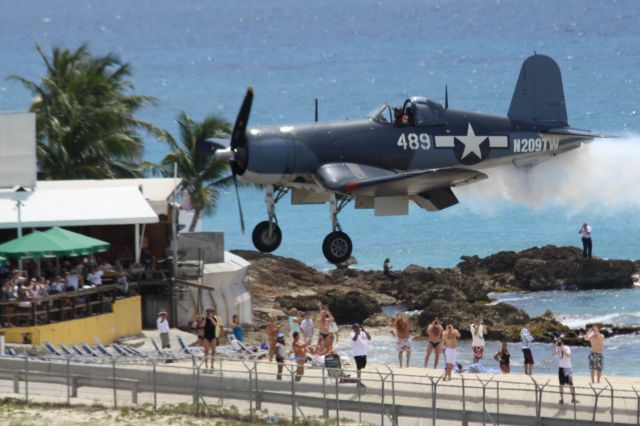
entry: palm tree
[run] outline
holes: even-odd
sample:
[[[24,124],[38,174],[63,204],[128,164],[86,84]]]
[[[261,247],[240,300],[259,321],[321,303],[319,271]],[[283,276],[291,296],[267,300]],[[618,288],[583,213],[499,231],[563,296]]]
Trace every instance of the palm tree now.
[[[229,137],[232,130],[229,123],[214,115],[209,115],[201,122],[196,122],[184,111],[178,115],[177,120],[180,131],[180,139],[178,143],[170,134],[165,138],[172,151],[164,158],[162,162],[167,174],[172,174],[173,165],[177,165],[178,173],[182,180],[180,189],[188,193],[190,200],[195,212],[189,228],[190,232],[194,231],[197,223],[202,213],[209,214],[213,213],[219,195],[218,188],[229,187],[233,182],[228,162],[216,160],[211,156],[198,150],[197,145],[198,141],[213,137],[220,138]]]
[[[162,139],[164,132],[147,122],[136,119],[133,114],[143,107],[156,102],[153,97],[130,94],[134,87],[130,79],[132,72],[130,64],[121,62],[114,54],[93,57],[86,44],[73,51],[66,49],[54,48],[49,59],[38,44],[37,50],[46,65],[46,73],[38,83],[19,76],[10,76],[9,79],[18,81],[34,94],[31,111],[36,113],[37,143],[37,156],[40,179],[97,179],[140,176],[142,172],[140,160],[143,152],[143,140],[138,131],[143,129]]]

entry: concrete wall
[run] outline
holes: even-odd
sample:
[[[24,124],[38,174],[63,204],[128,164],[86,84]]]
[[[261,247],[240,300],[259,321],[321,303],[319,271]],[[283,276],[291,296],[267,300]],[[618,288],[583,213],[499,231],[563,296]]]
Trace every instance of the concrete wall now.
[[[220,263],[224,262],[224,234],[221,232],[181,232],[178,238],[178,248],[180,252],[185,252],[186,256],[179,260],[192,261],[199,261],[200,251],[204,258],[204,264]]]
[[[118,300],[113,303],[113,312],[85,318],[38,326],[4,328],[6,343],[23,343],[23,334],[27,333],[31,334],[31,343],[35,345],[41,345],[49,341],[55,345],[62,344],[78,344],[84,342],[90,344],[94,344],[97,338],[102,344],[111,344],[115,339],[127,336],[140,334],[142,329],[141,318],[141,296],[136,296]]]

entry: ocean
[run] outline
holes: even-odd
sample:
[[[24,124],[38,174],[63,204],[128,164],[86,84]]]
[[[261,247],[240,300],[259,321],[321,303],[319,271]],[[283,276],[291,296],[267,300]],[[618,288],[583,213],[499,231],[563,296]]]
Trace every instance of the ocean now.
[[[38,80],[44,68],[34,46],[75,48],[86,41],[95,53],[113,52],[133,65],[136,93],[156,96],[160,104],[142,111],[140,117],[176,134],[175,117],[182,109],[198,120],[213,112],[233,123],[247,86],[255,87],[255,97],[250,126],[313,121],[315,97],[319,100],[320,120],[358,119],[385,102],[395,106],[411,96],[423,96],[442,102],[447,84],[451,108],[506,115],[522,60],[535,52],[551,55],[561,67],[570,125],[619,137],[599,140],[528,170],[505,168],[489,171],[489,180],[458,190],[460,204],[437,213],[427,213],[412,205],[409,216],[380,218],[348,207],[340,216],[341,227],[352,237],[358,268],[379,269],[387,256],[397,270],[412,264],[437,267],[454,267],[462,255],[487,255],[502,250],[518,250],[547,244],[579,245],[578,226],[585,221],[593,225],[594,255],[607,258],[640,259],[640,197],[638,186],[640,155],[640,25],[640,5],[634,1],[470,1],[363,1],[194,1],[142,0],[131,2],[112,0],[24,1],[0,0],[0,110],[26,110],[32,97],[20,84],[3,78],[15,74]],[[602,292],[525,295],[528,301],[509,301],[535,314],[542,300],[566,323],[577,325],[597,307],[597,315],[639,326],[638,290]],[[330,230],[328,206],[289,206],[286,199],[276,207],[284,238],[277,255],[294,257],[322,270],[330,268],[321,253],[321,241]],[[261,192],[245,187],[240,191],[249,232],[241,234],[233,192],[223,193],[215,213],[203,220],[204,230],[224,231],[226,249],[251,248],[251,228],[267,216]],[[620,356],[621,374],[640,374],[640,366],[629,354],[640,349],[637,336],[618,337],[608,350]],[[166,145],[148,138],[145,148],[145,160],[158,161],[167,153]]]

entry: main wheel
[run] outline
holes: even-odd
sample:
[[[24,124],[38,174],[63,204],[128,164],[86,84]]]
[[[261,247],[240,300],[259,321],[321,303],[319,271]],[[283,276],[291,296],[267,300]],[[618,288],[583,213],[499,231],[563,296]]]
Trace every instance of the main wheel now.
[[[269,221],[264,221],[257,224],[252,233],[252,241],[257,250],[261,252],[268,253],[272,252],[278,248],[282,239],[282,234],[281,230],[277,224]]]
[[[329,262],[336,264],[346,261],[351,255],[353,247],[352,242],[348,235],[346,233],[339,231],[334,231],[327,235],[324,240],[322,247],[323,253]]]

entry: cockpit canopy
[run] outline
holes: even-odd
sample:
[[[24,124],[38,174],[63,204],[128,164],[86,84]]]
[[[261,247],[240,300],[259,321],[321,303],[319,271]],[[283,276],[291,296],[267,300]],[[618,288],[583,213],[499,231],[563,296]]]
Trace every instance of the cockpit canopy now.
[[[399,127],[399,123],[394,117],[394,109],[400,109],[402,114],[405,118],[402,126],[415,126],[420,127],[441,124],[445,124],[444,117],[444,108],[440,104],[421,97],[414,97],[405,101],[402,107],[391,108],[387,103],[380,106],[368,115],[368,118],[375,122],[382,124],[393,124]]]

